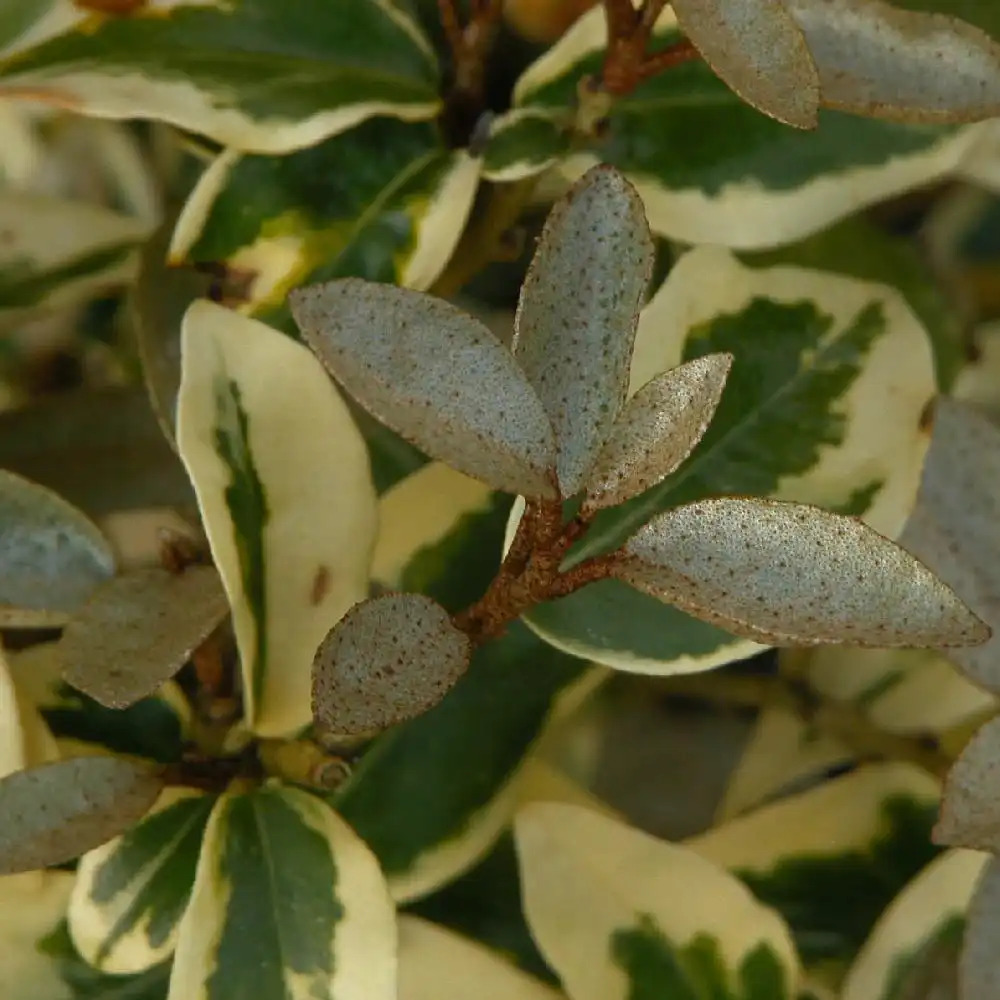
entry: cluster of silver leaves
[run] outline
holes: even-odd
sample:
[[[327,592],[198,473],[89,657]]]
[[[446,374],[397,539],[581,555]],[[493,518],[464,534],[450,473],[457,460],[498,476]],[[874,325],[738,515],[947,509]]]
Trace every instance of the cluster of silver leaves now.
[[[960,19],[939,14],[907,11],[882,0],[673,0],[672,6],[680,26],[718,76],[744,100],[768,115],[800,128],[815,128],[822,106],[882,119],[916,122],[968,122],[1000,115],[1000,46],[985,33]]]
[[[944,399],[936,407],[933,436],[916,507],[903,535],[903,541],[943,578],[949,582],[972,609],[995,628],[1000,622],[1000,428],[981,412],[968,405]],[[1000,718],[985,724],[961,753],[946,782],[940,818],[934,834],[937,842],[1000,854]],[[1000,995],[1000,965],[997,961],[996,939],[1000,918],[1000,861],[1000,857],[987,864],[969,914],[959,973],[963,1000],[993,1000]],[[975,648],[948,650],[948,655],[972,681],[1000,696],[1000,631],[990,641]]]
[[[591,169],[551,211],[521,293],[511,351],[478,322],[440,299],[396,287],[351,278],[299,290],[291,295],[292,312],[306,340],[336,380],[370,412],[430,455],[502,491],[518,493],[531,502],[552,503],[583,494],[582,518],[636,496],[676,470],[698,445],[720,400],[733,358],[723,353],[696,358],[654,379],[626,400],[636,326],[652,268],[653,244],[641,201],[625,177],[609,166]],[[619,579],[743,637],[777,644],[849,643],[877,646],[951,646],[983,642],[990,632],[947,586],[904,550],[857,521],[808,506],[754,498],[715,498],[669,510],[653,519],[625,544],[611,570]],[[325,726],[340,734],[355,733],[361,719],[370,732],[426,709],[426,697],[401,699],[385,688],[405,690],[400,676],[427,677],[439,696],[466,668],[469,649],[450,620],[426,598],[410,595],[371,603],[368,612],[348,615],[321,648],[314,667],[314,710]]]

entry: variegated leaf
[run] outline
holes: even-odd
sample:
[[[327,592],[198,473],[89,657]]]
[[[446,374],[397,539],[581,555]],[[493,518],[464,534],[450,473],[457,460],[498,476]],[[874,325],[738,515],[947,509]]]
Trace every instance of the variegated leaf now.
[[[747,103],[778,120],[800,128],[816,128],[820,97],[820,80],[812,54],[801,29],[780,0],[674,0],[671,4],[681,30],[687,35],[716,74]]]
[[[876,924],[847,976],[842,994],[844,1000],[958,1000],[958,960],[968,907],[987,860],[986,855],[971,851],[956,850],[944,853],[913,878],[887,908]]]
[[[631,372],[632,391],[681,363],[728,351],[735,356],[726,389],[706,433],[682,469],[628,503],[599,514],[592,529],[570,555],[572,561],[614,549],[660,511],[717,494],[767,495],[857,515],[888,538],[898,534],[912,507],[928,442],[920,420],[935,389],[932,357],[926,333],[899,295],[884,285],[794,267],[746,268],[721,248],[701,248],[684,255],[642,313]],[[759,648],[641,595],[615,581],[602,581],[530,612],[526,620],[542,637],[563,649],[624,670],[648,673],[679,673],[705,669],[746,656]]]
[[[774,912],[758,904],[737,879],[691,850],[659,841],[618,821],[576,806],[543,803],[526,806],[518,815],[515,826],[525,911],[534,938],[573,1000],[605,1000],[641,996],[668,996],[688,1000],[707,995],[733,1000],[767,996],[775,1000],[795,996],[799,967],[787,928]]]
[[[349,827],[323,801],[292,787],[270,786],[243,794],[230,791],[217,802],[206,829],[190,903],[181,922],[168,1000],[243,1000],[246,996],[281,997],[291,1000],[394,1000],[396,993],[396,916],[376,860]]]
[[[629,540],[612,572],[619,579],[741,636],[787,646],[834,642],[868,647],[979,645],[992,634],[951,589],[911,555],[857,520],[805,505],[759,499],[724,497],[684,505],[659,515]]]
[[[278,153],[308,146],[378,113],[411,119],[430,118],[437,109],[437,65],[431,48],[410,19],[388,0],[332,0],[318,13],[311,4],[277,7],[267,0],[242,0],[224,5],[213,0],[149,0],[124,17],[92,15],[69,0],[57,0],[44,20],[3,51],[0,60],[0,93],[20,94],[103,118],[153,118],[203,134],[239,149]]]
[[[375,504],[365,447],[346,407],[318,363],[305,348],[267,326],[202,300],[192,305],[185,317],[182,346],[183,374],[178,407],[178,447],[195,487],[214,558],[230,598],[242,663],[247,721],[259,735],[288,735],[309,723],[311,671],[314,652],[334,621],[365,595],[375,528]]]
[[[560,994],[531,976],[521,971],[501,956],[480,944],[435,924],[416,917],[405,915],[399,919],[399,987],[398,1000],[466,1000],[472,988],[482,1000],[559,1000]]]
[[[793,130],[755,111],[729,90],[704,63],[693,61],[656,75],[614,103],[596,141],[560,162],[559,170],[572,181],[597,162],[611,163],[624,172],[642,196],[653,231],[692,244],[709,243],[748,249],[780,245],[803,237],[867,205],[948,175],[960,167],[989,123],[959,129],[875,121],[833,111],[820,113],[820,127],[810,132]],[[538,121],[572,120],[582,79],[600,74],[607,45],[606,22],[597,5],[523,73],[515,88],[514,107]],[[668,47],[682,38],[669,8],[656,23],[655,47]],[[516,166],[528,156],[517,148],[499,157],[487,152],[487,167],[499,173],[509,165]]]
[[[7,627],[39,627],[64,624],[85,602],[99,585],[115,573],[115,559],[107,540],[85,515],[51,491],[10,472],[0,471],[0,621]]]
[[[559,451],[557,466],[561,493],[566,498],[578,493],[624,404],[638,315],[652,271],[653,245],[641,202],[631,186],[618,171],[600,166],[587,173],[551,210],[523,285],[514,322],[513,354],[542,401],[555,432]]]
[[[215,798],[192,790],[169,789],[162,794],[152,812],[118,838],[84,855],[80,862],[68,911],[69,930],[77,950],[91,965],[109,974],[139,973],[167,958],[173,951],[177,937],[178,925],[188,904],[204,832]]]
[[[569,149],[571,138],[568,122],[561,121],[558,113],[550,114],[544,109],[529,108],[513,108],[498,117],[491,123],[490,133],[483,156],[483,178],[496,183],[509,183],[537,175],[556,164]]]
[[[3,652],[0,649],[0,778],[24,769],[53,761],[59,756],[53,736],[39,713],[38,708],[26,694],[19,690]]]
[[[178,219],[170,250],[171,260],[222,263],[240,280],[245,298],[241,308],[265,318],[283,308],[289,290],[297,285],[353,276],[420,289],[429,288],[447,262],[464,227],[478,184],[480,164],[464,151],[447,149],[435,125],[377,118],[309,148],[280,158],[225,151],[206,169]]]
[[[65,862],[109,840],[138,820],[151,806],[163,786],[158,770],[146,764],[120,757],[96,756],[67,759],[14,773],[0,780],[0,806],[5,822],[0,832],[0,874],[10,874]]]
[[[937,811],[938,783],[927,773],[911,764],[890,763],[865,766],[851,773],[718,826],[686,842],[686,846],[739,876],[761,902],[777,909],[788,922],[805,966],[836,981],[854,960],[876,922],[896,895],[937,853],[928,836]]]
[[[531,496],[555,497],[555,449],[552,428],[538,396],[508,352],[484,325],[442,300],[407,290],[351,278],[295,291],[291,297],[293,315],[307,341],[341,385],[373,415],[433,456],[500,489]]]
[[[59,646],[67,682],[108,708],[125,708],[152,693],[179,670],[230,611],[224,590],[214,566],[192,566],[177,574],[156,566],[137,569],[119,576],[99,587],[66,628]]]

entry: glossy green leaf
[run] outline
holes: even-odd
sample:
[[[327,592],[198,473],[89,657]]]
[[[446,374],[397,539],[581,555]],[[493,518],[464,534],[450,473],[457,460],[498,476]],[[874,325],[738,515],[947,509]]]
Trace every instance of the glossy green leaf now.
[[[807,791],[760,808],[687,841],[687,846],[738,875],[761,902],[776,909],[788,922],[806,968],[825,969],[835,979],[845,971],[861,949],[872,928],[893,899],[938,853],[928,837],[937,811],[938,782],[928,774],[913,765],[890,763],[869,765]]]
[[[560,169],[572,181],[598,160],[618,166],[639,189],[653,231],[689,243],[711,243],[747,249],[775,246],[806,236],[867,205],[956,171],[975,144],[984,126],[961,129],[874,121],[837,112],[821,112],[819,128],[809,132],[791,129],[743,104],[701,61],[691,61],[656,75],[614,103],[598,141],[562,163]],[[608,37],[602,10],[597,5],[520,77],[515,90],[515,107],[548,116],[572,115],[582,77],[599,74]],[[671,44],[681,38],[671,13],[665,10],[657,24],[657,47]]]
[[[0,803],[5,823],[0,833],[0,873],[9,874],[62,863],[105,842],[138,820],[153,804],[162,787],[158,772],[148,765],[118,757],[96,756],[69,759],[14,773],[0,780]]]
[[[139,973],[159,963],[173,953],[179,924],[190,896],[202,839],[215,798],[190,790],[170,789],[162,795],[154,810],[122,836],[90,852],[81,859],[68,911],[69,928],[75,947],[90,964],[104,972],[118,974]]]
[[[230,611],[218,574],[213,567],[193,566],[175,574],[159,567],[140,568],[123,574],[100,586],[66,628],[58,650],[65,665],[67,682],[109,708],[125,708],[152,693],[175,674]]]
[[[890,538],[898,534],[912,506],[928,444],[920,419],[935,390],[931,354],[926,334],[898,294],[884,286],[793,267],[744,268],[722,249],[704,247],[684,255],[642,313],[631,372],[632,390],[678,364],[728,351],[735,356],[722,398],[707,431],[689,459],[673,475],[627,504],[599,513],[590,531],[569,557],[574,561],[617,547],[657,513],[718,494],[760,495],[807,503],[863,517],[869,525]],[[750,654],[759,647],[735,642],[731,635],[663,606],[615,581],[606,581],[531,611],[525,620],[547,640],[564,649],[621,669],[647,673],[672,673],[706,669]]]
[[[246,996],[281,997],[290,1000],[393,1000],[396,994],[396,916],[376,860],[349,827],[323,801],[295,788],[271,786],[244,794],[229,792],[217,802],[206,830],[191,899],[180,926],[169,994],[170,1000],[243,1000]]]
[[[520,624],[513,625],[503,637],[476,649],[468,672],[438,705],[425,714],[387,732],[372,744],[344,787],[330,801],[375,852],[398,902],[420,897],[468,868],[485,853],[507,823],[516,803],[516,773],[554,714],[564,709],[567,699],[577,700],[581,687],[591,686],[585,665],[546,647]]]
[[[178,220],[170,250],[171,260],[224,263],[245,287],[247,309],[264,316],[282,307],[289,290],[296,285],[353,276],[422,289],[429,288],[447,262],[464,227],[478,183],[479,163],[463,151],[446,149],[435,126],[378,117],[309,148],[281,157],[224,153],[206,169]]]
[[[638,315],[652,271],[653,245],[641,202],[634,190],[619,172],[601,166],[587,173],[551,210],[523,285],[514,322],[513,354],[540,398],[554,430],[558,447],[557,470],[562,497],[571,497],[579,491],[624,404]]]
[[[480,944],[437,925],[413,916],[401,916],[399,923],[399,1000],[466,1000],[472,987],[483,1000],[558,1000],[560,994],[518,969],[498,954]]]
[[[412,22],[387,0],[333,0],[318,10],[309,0],[293,0],[276,8],[269,0],[242,0],[229,4],[200,0],[179,3],[155,0],[126,17],[92,17],[68,0],[59,0],[59,18],[50,15],[49,30],[24,37],[0,59],[0,92],[18,93],[104,118],[156,118],[240,149],[276,153],[311,145],[378,113],[414,119],[431,117],[437,108],[437,67],[429,45]]]
[[[820,98],[820,80],[811,50],[801,29],[781,0],[674,0],[672,5],[678,24],[716,74],[748,104],[778,120],[800,128],[816,128]]]
[[[483,157],[483,174],[486,179],[496,183],[508,183],[539,174],[556,163],[568,151],[570,144],[569,120],[561,122],[559,114],[550,114],[530,107],[510,110],[493,121]]]
[[[351,278],[295,291],[291,297],[292,312],[307,341],[339,383],[373,415],[430,454],[500,490],[538,497],[555,497],[555,448],[551,426],[540,400],[508,351],[483,324],[442,300],[407,290]]]
[[[775,1000],[795,996],[799,967],[787,928],[774,912],[760,905],[734,877],[689,849],[663,842],[618,821],[576,806],[541,803],[520,810],[515,827],[526,916],[541,950],[573,1000],[606,1000],[668,996],[686,1000],[707,996],[728,1000]]]
[[[7,329],[33,315],[81,303],[98,294],[119,288],[129,281],[135,273],[136,250],[149,228],[145,223],[99,205],[77,200],[61,199],[8,190],[0,193],[0,229],[6,236],[0,243],[0,327]]]
[[[329,733],[348,736],[371,735],[422,713],[441,700],[467,669],[472,646],[468,636],[453,625],[446,611],[432,599],[418,594],[388,594],[366,600],[350,609],[324,640],[316,653],[313,671],[313,715],[319,728]]]
[[[805,505],[749,498],[723,497],[677,507],[653,519],[627,543],[612,573],[619,579],[735,633],[759,641],[793,646],[829,642],[881,647],[900,646],[920,647],[978,645],[990,636],[990,630],[961,601],[953,591],[910,554],[856,520]]]
[[[885,910],[850,970],[843,987],[843,1000],[907,1000],[911,998],[940,997],[944,1000],[957,996],[957,966],[966,913],[978,880],[983,872],[987,857],[977,852],[957,850],[944,853],[913,878]]]
[[[260,735],[288,735],[306,726],[310,719],[311,670],[314,652],[334,621],[365,595],[375,528],[375,502],[364,444],[342,400],[309,350],[271,328],[203,300],[192,305],[185,317],[182,348],[184,366],[178,410],[178,445],[196,490],[215,561],[229,595],[241,658],[247,722]]]
[[[8,472],[0,471],[0,566],[3,572],[0,587],[0,620],[6,627],[34,627],[62,624],[83,605],[97,587],[115,573],[115,558],[108,542],[97,528],[78,510],[48,489]]]

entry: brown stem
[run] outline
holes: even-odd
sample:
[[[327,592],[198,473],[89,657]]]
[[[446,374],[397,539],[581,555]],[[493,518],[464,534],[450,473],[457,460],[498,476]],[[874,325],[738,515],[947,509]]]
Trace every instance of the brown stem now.
[[[659,17],[659,16],[666,4],[666,0],[645,0],[639,16],[639,22],[645,30],[651,34]]]
[[[609,39],[619,38],[633,33],[639,20],[639,13],[633,5],[632,0],[604,0],[603,4],[608,28]]]
[[[682,63],[700,58],[700,53],[688,39],[682,39],[672,45],[660,51],[646,57],[638,68],[638,82],[642,82],[662,72]]]

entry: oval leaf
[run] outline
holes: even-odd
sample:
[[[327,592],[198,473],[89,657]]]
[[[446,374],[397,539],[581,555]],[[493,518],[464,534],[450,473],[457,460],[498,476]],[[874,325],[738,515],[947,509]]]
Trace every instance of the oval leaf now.
[[[206,830],[190,903],[181,922],[168,1000],[245,1000],[248,996],[289,1000],[396,1000],[396,917],[376,860],[354,832],[323,801],[295,788],[274,786],[246,794],[226,794],[216,805]]]
[[[29,91],[31,97],[100,118],[146,118],[168,122],[241,149],[278,153],[308,146],[378,113],[413,119],[432,117],[438,107],[436,60],[429,45],[409,18],[388,0],[333,0],[321,6],[275,7],[271,0],[241,0],[240,4],[221,5],[211,0],[145,0],[134,17],[97,16],[69,0],[59,0],[45,32],[31,32],[5,53],[0,66],[0,88]]]
[[[629,400],[588,478],[587,495],[582,510],[586,513],[620,504],[663,480],[689,456],[704,434],[718,405],[733,359],[732,354],[711,354],[668,371],[652,379]]]
[[[202,839],[215,798],[187,789],[169,789],[159,798],[154,811],[113,841],[85,854],[80,861],[67,915],[69,930],[75,947],[89,964],[106,973],[122,974],[142,972],[170,956],[176,943],[178,927],[189,899]]]
[[[536,942],[574,1000],[622,1000],[639,997],[729,997],[740,1000],[762,997],[777,1000],[793,997],[798,971],[794,949],[783,921],[772,911],[759,904],[736,878],[691,850],[660,841],[603,815],[573,805],[531,804],[521,811],[515,823],[525,914]]]
[[[313,709],[316,720],[326,731],[340,735],[369,734],[420,714],[439,702],[467,669],[471,652],[470,639],[453,625],[446,611],[434,600],[418,594],[390,594],[363,602],[348,612],[322,643],[316,655],[313,684]]]
[[[290,297],[293,314],[307,341],[339,383],[372,414],[432,456],[499,489],[532,497],[555,497],[555,454],[552,432],[542,404],[509,353],[483,324],[443,301],[416,292],[355,279],[346,279],[295,291]]]
[[[112,756],[96,756],[70,759],[15,773],[0,781],[0,814],[4,817],[0,832],[0,874],[8,874],[63,863],[103,843],[132,825],[152,806],[162,787],[157,771],[146,764]]]
[[[939,843],[1000,853],[1000,785],[998,781],[1000,758],[1000,719],[993,719],[981,728],[967,745],[948,775],[945,786],[940,819],[934,831],[935,840]]]
[[[907,552],[856,520],[804,505],[765,500],[722,497],[689,504],[664,513],[644,527],[627,544],[616,577],[737,634],[778,644],[810,644],[826,642],[884,647],[966,645],[984,641],[991,632],[946,585]]]
[[[957,18],[935,13],[908,11],[880,0],[786,0],[787,11],[802,31],[818,70],[822,105],[870,117],[909,122],[971,122],[1000,115],[1000,46],[981,30]]]
[[[114,574],[115,562],[109,543],[87,517],[50,490],[0,469],[0,624],[6,627],[42,627],[62,624],[83,604],[98,585]]]
[[[784,123],[808,130],[817,126],[820,93],[819,76],[801,29],[780,0],[674,0],[671,4],[679,24],[717,75],[747,103]]]
[[[177,574],[158,567],[146,567],[126,573],[104,584],[66,628],[59,648],[67,682],[108,708],[124,708],[154,692],[164,682],[174,675],[229,612],[227,599],[216,569],[206,566],[192,566]]]
[[[240,653],[247,723],[260,736],[281,736],[298,731],[311,721],[309,697],[313,656],[331,624],[367,593],[369,563],[375,534],[375,500],[365,445],[343,401],[310,351],[274,329],[206,301],[198,301],[186,313],[182,337],[183,372],[178,408],[178,447],[195,487],[214,558],[229,596]]]
[[[624,404],[638,314],[652,271],[653,245],[641,200],[622,174],[612,168],[598,167],[588,172],[551,211],[523,286],[515,318],[513,353],[540,397],[555,430],[559,448],[558,473],[562,496],[569,497],[577,493]]]

